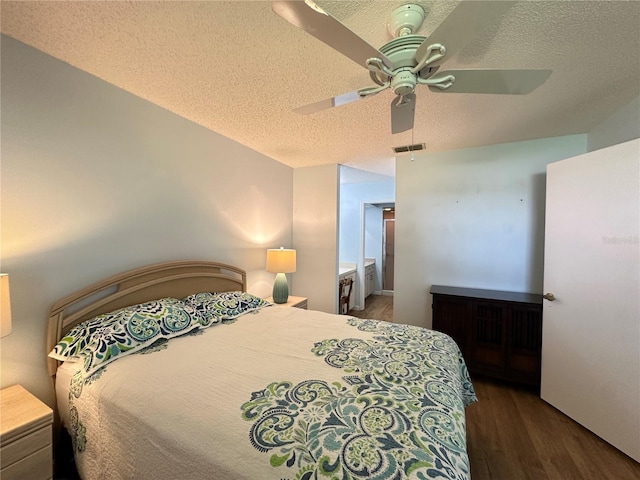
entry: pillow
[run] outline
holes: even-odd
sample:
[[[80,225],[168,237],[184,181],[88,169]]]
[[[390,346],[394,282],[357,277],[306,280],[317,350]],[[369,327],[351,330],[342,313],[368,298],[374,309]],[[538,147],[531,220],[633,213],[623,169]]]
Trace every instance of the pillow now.
[[[196,309],[175,298],[164,298],[158,300],[127,307],[95,317],[78,325],[65,335],[49,354],[52,358],[62,361],[84,361],[83,376],[89,376],[97,370],[116,359],[144,348],[160,338],[172,338],[186,333],[200,326],[204,322]]]
[[[246,313],[260,309],[271,304],[265,300],[248,293],[239,291],[212,293],[214,292],[204,292],[191,295],[182,299],[186,304],[194,307],[207,322],[206,326],[225,320],[229,320],[234,319]]]

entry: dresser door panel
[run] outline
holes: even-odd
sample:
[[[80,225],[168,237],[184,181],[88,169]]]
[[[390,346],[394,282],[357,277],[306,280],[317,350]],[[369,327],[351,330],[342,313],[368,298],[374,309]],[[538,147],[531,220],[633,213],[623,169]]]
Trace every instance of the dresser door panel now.
[[[542,313],[539,306],[527,306],[519,305],[510,307],[510,316],[507,350],[507,377],[518,378],[529,383],[539,384],[540,380],[542,329]]]
[[[473,343],[472,354],[472,370],[479,372],[500,376],[504,375],[505,355],[504,341],[506,333],[505,308],[501,303],[482,302],[473,302],[473,317],[471,323]]]
[[[470,354],[467,338],[469,334],[469,319],[471,315],[471,305],[467,299],[463,298],[443,296],[434,297],[433,308],[434,312],[433,317],[433,329],[447,334],[452,337],[459,347],[464,357],[467,358]]]

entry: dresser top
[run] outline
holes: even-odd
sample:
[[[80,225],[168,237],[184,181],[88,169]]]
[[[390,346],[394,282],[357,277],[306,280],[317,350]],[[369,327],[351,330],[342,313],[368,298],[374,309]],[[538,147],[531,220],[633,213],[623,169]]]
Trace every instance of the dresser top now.
[[[14,385],[0,390],[0,443],[4,445],[30,432],[35,428],[39,428],[52,423],[53,419],[52,409],[31,394],[20,385]]]
[[[430,292],[432,294],[455,296],[480,299],[495,300],[515,302],[524,303],[541,304],[543,299],[542,294],[536,294],[520,292],[515,292],[457,287],[432,285]]]

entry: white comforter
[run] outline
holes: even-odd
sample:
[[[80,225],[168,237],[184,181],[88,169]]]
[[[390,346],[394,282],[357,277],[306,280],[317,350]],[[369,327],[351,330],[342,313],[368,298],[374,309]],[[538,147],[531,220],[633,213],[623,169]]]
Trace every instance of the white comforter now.
[[[83,479],[256,479],[367,478],[371,479],[430,478],[437,469],[445,478],[466,479],[470,477],[465,442],[464,406],[476,399],[457,346],[445,335],[428,330],[274,305],[241,317],[233,323],[216,325],[198,334],[175,338],[147,352],[130,355],[110,364],[85,381],[74,375],[77,365],[66,363],[57,371],[58,406],[62,420],[73,439],[78,471]]]

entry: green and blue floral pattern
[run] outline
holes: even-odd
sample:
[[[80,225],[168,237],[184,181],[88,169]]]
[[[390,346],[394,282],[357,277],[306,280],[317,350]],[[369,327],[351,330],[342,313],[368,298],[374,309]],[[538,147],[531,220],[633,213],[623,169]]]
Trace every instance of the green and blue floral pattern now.
[[[203,319],[205,326],[227,320],[232,320],[246,313],[254,311],[271,304],[263,299],[246,292],[236,291],[230,292],[220,292],[216,293],[208,292],[204,292],[191,295],[183,299],[185,303],[195,308],[199,313]]]
[[[146,347],[160,338],[173,338],[200,326],[203,322],[201,315],[194,307],[174,298],[166,298],[120,309],[94,318],[78,325],[62,338],[49,355],[61,361],[71,360],[83,362],[85,376],[89,376],[103,366],[118,358]]]
[[[257,456],[264,455],[263,476],[254,477],[294,480],[355,480],[444,479],[469,480],[469,464],[466,451],[464,407],[475,400],[472,384],[457,346],[445,335],[421,328],[352,318],[345,322],[352,327],[366,333],[361,339],[342,328],[342,338],[327,338],[316,342],[307,353],[319,363],[306,380],[265,382],[266,387],[254,392],[241,407],[239,422],[245,421],[250,443],[238,447],[252,450]],[[82,390],[106,373],[108,366],[97,369],[90,377],[79,372],[72,379],[69,392],[69,410],[65,425],[70,433],[77,459],[93,457],[95,417],[82,418]],[[153,344],[138,352],[142,354],[171,350],[174,344],[159,336]],[[206,333],[201,329],[195,329],[189,335]]]
[[[438,332],[410,326],[352,318],[347,322],[360,330],[375,333],[374,339],[327,339],[316,343],[312,351],[329,365],[345,372],[344,383],[308,380],[295,384],[291,382],[275,382],[252,394],[252,398],[241,407],[242,418],[252,422],[249,434],[252,445],[259,451],[271,453],[270,466],[285,469],[280,476],[299,480],[320,479],[365,479],[379,480],[413,478],[469,479],[469,467],[465,444],[464,407],[476,399],[468,373],[457,346],[450,338]]]

